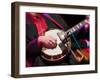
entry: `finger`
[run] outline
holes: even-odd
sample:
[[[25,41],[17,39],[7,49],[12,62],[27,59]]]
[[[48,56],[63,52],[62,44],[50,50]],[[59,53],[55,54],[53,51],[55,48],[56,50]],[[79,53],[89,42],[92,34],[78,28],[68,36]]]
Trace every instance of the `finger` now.
[[[49,42],[45,44],[45,47],[49,49],[54,47],[51,45],[53,44],[50,44]]]
[[[54,47],[55,46],[49,43],[48,46],[50,49],[53,49]]]
[[[56,43],[54,43],[51,41],[50,40],[49,45],[51,48],[55,48],[56,47]]]
[[[50,39],[48,40],[54,44],[58,43],[57,42],[57,41],[53,39]]]
[[[57,39],[55,38],[52,39],[55,41],[57,41]]]
[[[52,46],[49,42],[46,42],[43,46],[49,49],[53,47]]]
[[[55,41],[57,41],[57,39],[53,37],[51,38]]]

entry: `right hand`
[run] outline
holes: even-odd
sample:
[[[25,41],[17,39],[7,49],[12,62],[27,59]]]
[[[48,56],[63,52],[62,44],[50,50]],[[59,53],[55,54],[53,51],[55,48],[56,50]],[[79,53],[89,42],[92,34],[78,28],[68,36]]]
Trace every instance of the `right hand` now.
[[[46,48],[55,48],[57,45],[57,39],[54,38],[50,36],[39,36],[38,40],[41,45],[42,43],[42,47],[43,46]]]

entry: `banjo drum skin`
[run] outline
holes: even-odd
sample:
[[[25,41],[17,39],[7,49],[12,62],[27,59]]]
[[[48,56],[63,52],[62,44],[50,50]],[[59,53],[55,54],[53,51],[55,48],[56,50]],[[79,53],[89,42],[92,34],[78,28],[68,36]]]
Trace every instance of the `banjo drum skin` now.
[[[43,53],[42,53],[41,57],[47,61],[53,62],[60,61],[65,58],[66,54],[70,51],[71,45],[71,39],[68,37],[67,39],[68,41],[64,43],[62,41],[60,38],[60,35],[63,39],[64,37],[65,32],[61,30],[57,29],[52,29],[54,30],[50,30],[45,33],[46,36],[48,36],[48,35],[53,37],[57,39],[57,46],[55,47],[56,48],[50,49],[43,47],[42,50]]]

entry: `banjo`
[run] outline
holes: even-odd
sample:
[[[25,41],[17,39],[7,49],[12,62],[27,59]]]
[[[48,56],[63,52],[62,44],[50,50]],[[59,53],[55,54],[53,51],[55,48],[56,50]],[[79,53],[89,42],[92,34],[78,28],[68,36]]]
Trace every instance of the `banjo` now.
[[[53,37],[57,39],[57,46],[55,48],[51,49],[46,48],[44,47],[42,48],[42,52],[41,57],[47,61],[53,62],[63,60],[61,59],[65,59],[63,58],[68,54],[71,49],[71,40],[70,35],[74,32],[82,28],[83,26],[83,24],[84,26],[86,22],[85,21],[84,19],[83,21],[79,23],[70,29],[68,29],[68,30],[64,32],[63,30],[56,29],[50,30],[46,32],[45,33],[46,36],[48,36],[48,35]]]

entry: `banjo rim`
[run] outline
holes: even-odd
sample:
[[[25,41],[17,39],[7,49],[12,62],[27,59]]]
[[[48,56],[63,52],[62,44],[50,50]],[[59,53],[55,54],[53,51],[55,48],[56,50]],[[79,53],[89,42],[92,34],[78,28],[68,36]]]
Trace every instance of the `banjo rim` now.
[[[60,55],[53,56],[45,55],[41,55],[42,58],[48,61],[54,62],[59,61],[63,59],[65,59],[63,58],[67,55],[65,54],[58,54]]]
[[[63,52],[59,53],[61,54],[51,55],[49,55],[43,51],[46,49],[44,47],[42,48],[42,52],[41,56],[44,60],[48,61],[53,62],[59,61],[65,58],[67,52],[68,53],[69,52],[68,48],[64,49]],[[53,31],[56,30],[59,32],[65,32],[63,30],[55,29],[54,28]],[[46,32],[52,31],[52,30],[50,30]],[[45,34],[46,34],[46,33],[45,32]]]

